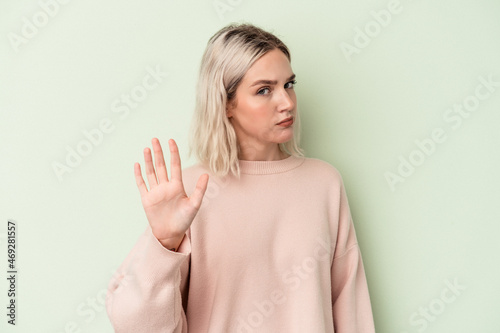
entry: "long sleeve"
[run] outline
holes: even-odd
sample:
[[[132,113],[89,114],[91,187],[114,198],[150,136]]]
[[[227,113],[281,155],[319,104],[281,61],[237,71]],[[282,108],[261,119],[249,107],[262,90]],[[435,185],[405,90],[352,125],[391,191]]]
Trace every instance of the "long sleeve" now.
[[[238,332],[245,333],[270,332],[375,333],[366,279],[346,196],[340,175],[334,167],[320,160],[291,156],[279,161],[240,161],[241,177],[211,178],[203,203],[180,246],[178,252],[171,252],[161,245],[148,228],[129,254],[109,286],[107,311],[116,332],[166,332],[175,333]],[[198,165],[183,171],[183,181],[187,189],[194,189],[199,175],[208,172],[205,167]]]
[[[375,332],[374,324],[368,288],[360,250],[357,241],[354,227],[350,212],[345,189],[341,182],[340,192],[339,215],[337,239],[331,271],[332,283],[332,300],[334,327],[336,333],[371,333]]]
[[[153,235],[149,226],[126,258],[109,284],[106,302],[107,313],[116,333],[127,332],[160,332],[183,333],[188,332],[184,305],[185,307],[187,300],[187,284],[188,280],[191,248],[189,234],[185,236],[177,252],[166,250]]]

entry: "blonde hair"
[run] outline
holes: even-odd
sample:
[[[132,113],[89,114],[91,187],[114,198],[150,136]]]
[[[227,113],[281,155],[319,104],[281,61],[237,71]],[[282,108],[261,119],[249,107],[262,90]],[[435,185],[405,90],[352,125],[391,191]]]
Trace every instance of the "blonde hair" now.
[[[230,173],[239,177],[240,173],[238,159],[239,148],[235,131],[226,114],[226,105],[234,99],[238,85],[252,64],[266,53],[275,49],[279,49],[291,60],[290,52],[284,43],[274,35],[251,24],[231,24],[221,29],[210,38],[202,58],[197,87],[196,102],[190,146],[200,162],[209,168],[212,173],[218,176],[224,176]],[[293,137],[289,142],[279,144],[281,150],[291,155],[298,156],[303,156],[302,149],[298,146],[300,131],[300,121],[297,113],[293,129],[294,133]]]

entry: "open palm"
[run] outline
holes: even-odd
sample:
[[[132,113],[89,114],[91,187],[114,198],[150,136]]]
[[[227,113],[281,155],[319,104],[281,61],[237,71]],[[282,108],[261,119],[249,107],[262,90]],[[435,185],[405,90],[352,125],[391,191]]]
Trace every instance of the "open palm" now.
[[[171,157],[171,176],[169,180],[161,146],[158,138],[152,139],[155,168],[153,165],[153,159],[149,148],[144,148],[144,155],[146,175],[150,189],[148,189],[142,176],[140,164],[135,162],[134,169],[136,183],[140,193],[143,206],[154,236],[167,248],[176,247],[181,241],[190,226],[200,207],[208,182],[208,175],[204,174],[200,176],[195,189],[190,197],[187,196],[183,186],[181,165],[178,147],[173,139],[169,140],[169,145]]]

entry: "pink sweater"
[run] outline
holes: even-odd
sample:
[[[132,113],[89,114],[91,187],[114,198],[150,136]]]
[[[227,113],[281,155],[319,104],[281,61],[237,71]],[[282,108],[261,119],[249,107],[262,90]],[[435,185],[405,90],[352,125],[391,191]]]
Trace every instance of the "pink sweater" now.
[[[237,333],[263,332],[312,333],[334,332],[341,333],[370,333],[375,332],[366,278],[345,191],[340,174],[330,165],[318,159],[291,157],[278,161],[240,161],[242,175],[239,181],[231,176],[221,179],[211,178],[202,206],[181,244],[178,252],[169,251],[159,243],[148,228],[120,267],[118,273],[110,283],[107,301],[107,311],[116,332]],[[192,191],[200,174],[209,171],[198,165],[183,170],[183,178],[186,191]]]

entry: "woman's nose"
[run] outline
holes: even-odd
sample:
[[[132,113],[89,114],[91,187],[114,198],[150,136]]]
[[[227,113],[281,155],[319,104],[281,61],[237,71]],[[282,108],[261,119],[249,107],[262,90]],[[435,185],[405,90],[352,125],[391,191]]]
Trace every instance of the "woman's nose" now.
[[[284,89],[280,91],[279,98],[279,102],[278,109],[280,112],[285,111],[290,111],[294,109],[295,105],[294,99],[292,97],[287,90]]]

